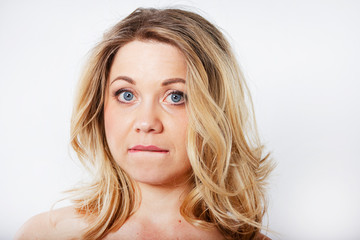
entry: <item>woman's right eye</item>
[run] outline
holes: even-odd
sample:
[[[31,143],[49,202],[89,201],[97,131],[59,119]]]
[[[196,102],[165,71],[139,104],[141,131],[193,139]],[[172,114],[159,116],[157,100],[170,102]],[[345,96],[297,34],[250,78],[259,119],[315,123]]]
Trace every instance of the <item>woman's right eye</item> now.
[[[123,89],[118,90],[115,94],[117,97],[117,99],[121,102],[125,103],[129,103],[134,100],[135,96],[134,95],[131,91]]]

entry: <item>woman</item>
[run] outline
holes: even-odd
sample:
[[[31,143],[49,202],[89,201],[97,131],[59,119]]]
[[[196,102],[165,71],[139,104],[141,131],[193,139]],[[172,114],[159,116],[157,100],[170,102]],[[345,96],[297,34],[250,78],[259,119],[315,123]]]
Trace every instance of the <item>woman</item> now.
[[[260,232],[262,219],[266,209],[264,182],[271,170],[267,154],[264,158],[257,134],[250,97],[244,80],[228,42],[216,27],[197,14],[179,9],[144,9],[140,8],[113,27],[93,51],[81,80],[73,112],[71,129],[72,145],[82,163],[93,173],[94,181],[90,184],[73,190],[74,206],[60,209],[38,215],[29,220],[18,233],[17,239],[77,239],[267,239]]]

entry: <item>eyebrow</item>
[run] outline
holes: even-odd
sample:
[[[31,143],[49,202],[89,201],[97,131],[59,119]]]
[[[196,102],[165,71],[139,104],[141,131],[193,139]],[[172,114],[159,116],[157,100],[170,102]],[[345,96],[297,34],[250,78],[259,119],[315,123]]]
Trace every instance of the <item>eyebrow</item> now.
[[[135,81],[131,78],[126,76],[119,76],[112,80],[112,83],[111,81],[110,85],[116,81],[119,80],[123,80],[131,84],[136,85]]]
[[[176,83],[181,83],[185,84],[187,82],[184,79],[180,78],[171,78],[163,81],[161,85],[164,86],[165,86]],[[114,82],[118,80],[123,80],[133,85],[136,85],[136,83],[132,78],[125,76],[119,76],[112,80],[113,81],[109,84],[111,85]]]
[[[165,86],[176,83],[181,83],[185,84],[186,83],[184,79],[180,78],[170,78],[172,79],[167,79],[163,81],[161,85],[164,86]]]

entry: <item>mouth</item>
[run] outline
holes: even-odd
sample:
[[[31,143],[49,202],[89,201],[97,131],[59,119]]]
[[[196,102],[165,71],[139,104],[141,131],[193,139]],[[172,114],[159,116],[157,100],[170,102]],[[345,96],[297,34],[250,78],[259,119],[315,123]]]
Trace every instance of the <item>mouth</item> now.
[[[167,153],[170,151],[168,150],[159,148],[159,147],[153,145],[145,146],[141,145],[137,145],[132,147],[129,149],[129,152],[133,153],[138,152],[145,152],[162,153]]]

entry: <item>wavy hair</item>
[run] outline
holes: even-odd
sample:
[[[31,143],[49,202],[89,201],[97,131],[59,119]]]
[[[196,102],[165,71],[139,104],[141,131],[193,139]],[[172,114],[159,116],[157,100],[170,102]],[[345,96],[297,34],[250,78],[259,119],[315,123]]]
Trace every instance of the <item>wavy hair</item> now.
[[[191,224],[205,228],[217,227],[226,239],[252,239],[262,227],[262,220],[266,211],[265,184],[272,167],[267,154],[263,154],[263,149],[258,136],[251,98],[244,78],[228,42],[220,31],[212,24],[196,13],[178,9],[149,9],[139,8],[109,30],[93,50],[80,80],[74,106],[71,125],[71,144],[81,162],[92,174],[93,182],[72,190],[76,210],[91,223],[83,235],[83,239],[100,239],[110,232],[119,228],[136,209],[140,200],[139,190],[129,175],[120,168],[114,160],[110,152],[105,135],[103,114],[105,89],[113,59],[119,48],[134,40],[153,40],[170,44],[181,50],[185,56],[188,70],[186,83],[188,99],[186,105],[189,116],[189,125],[187,135],[187,152],[193,171],[192,181],[193,187],[180,208],[181,215]]]

